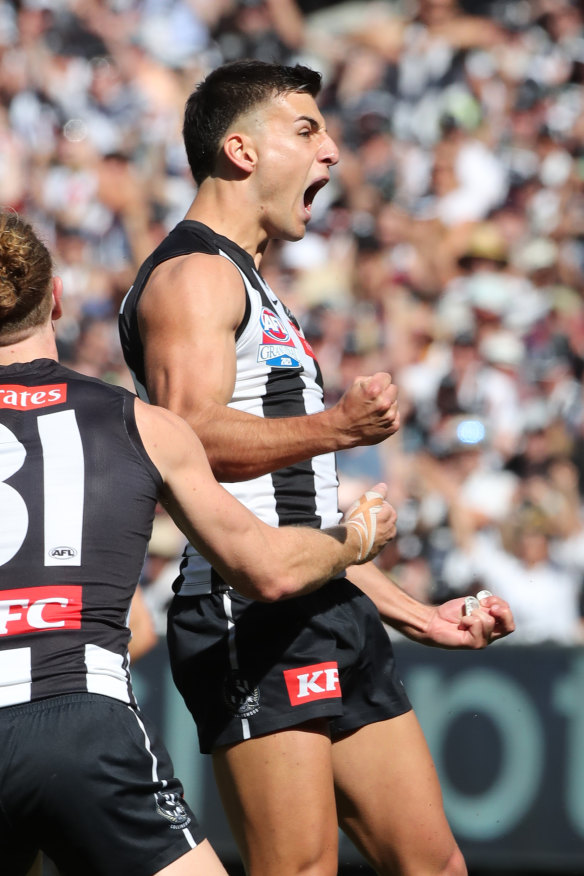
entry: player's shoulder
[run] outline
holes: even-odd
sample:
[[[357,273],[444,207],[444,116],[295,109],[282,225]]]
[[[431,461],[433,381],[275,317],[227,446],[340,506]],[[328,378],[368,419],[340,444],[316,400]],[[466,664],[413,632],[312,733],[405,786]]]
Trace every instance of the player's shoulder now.
[[[180,416],[169,409],[162,406],[149,403],[142,400],[136,396],[135,401],[135,412],[137,420],[156,426],[159,425],[163,428],[167,427],[181,430],[190,428]]]
[[[165,462],[176,457],[180,457],[192,451],[192,446],[197,440],[194,432],[184,419],[177,414],[163,407],[146,403],[136,397],[134,404],[134,414],[136,423],[145,448],[148,453],[161,472],[163,471]]]
[[[178,326],[187,327],[189,313],[195,314],[199,320],[202,312],[212,313],[223,310],[230,324],[242,319],[245,307],[245,285],[239,260],[250,259],[235,242],[220,235],[202,223],[191,220],[182,220],[168,235],[151,257],[147,276],[141,281],[139,295],[135,295],[134,305],[142,330],[153,325],[158,329],[165,324],[171,326],[174,332]]]
[[[235,308],[238,312],[244,308],[245,300],[245,287],[240,271],[230,260],[217,254],[196,252],[177,256],[157,266],[153,271],[143,291],[138,310],[140,320],[173,321],[178,314],[182,320],[193,307],[200,313],[202,308],[211,309],[219,307]]]
[[[166,283],[171,279],[176,282],[184,278],[191,280],[195,279],[199,283],[204,282],[206,277],[213,277],[239,279],[239,272],[237,268],[229,259],[224,257],[218,252],[205,252],[197,251],[188,253],[178,254],[156,266],[151,273],[147,286],[151,288],[157,286],[162,282]]]
[[[187,275],[194,273],[204,278],[207,274],[212,276],[237,277],[237,255],[243,251],[233,240],[217,233],[211,228],[201,222],[185,219],[178,223],[167,236],[154,253],[154,268],[149,278]]]

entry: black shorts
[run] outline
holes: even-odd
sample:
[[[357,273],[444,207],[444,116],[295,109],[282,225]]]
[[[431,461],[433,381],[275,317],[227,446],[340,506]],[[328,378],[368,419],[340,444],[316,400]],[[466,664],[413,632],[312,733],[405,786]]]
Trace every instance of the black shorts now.
[[[215,748],[286,728],[317,718],[328,718],[332,738],[365,725],[401,714],[412,708],[397,673],[391,643],[373,602],[347,579],[334,580],[311,594],[275,603],[252,602],[234,591],[198,596],[175,596],[169,612],[168,641],[174,680],[197,724],[201,752],[209,753]]]
[[[183,788],[174,776],[170,758],[147,719],[133,707],[101,695],[79,693],[0,709],[0,871],[11,876],[24,876],[38,849],[44,850],[63,876],[151,876],[189,851],[205,837],[182,797]]]

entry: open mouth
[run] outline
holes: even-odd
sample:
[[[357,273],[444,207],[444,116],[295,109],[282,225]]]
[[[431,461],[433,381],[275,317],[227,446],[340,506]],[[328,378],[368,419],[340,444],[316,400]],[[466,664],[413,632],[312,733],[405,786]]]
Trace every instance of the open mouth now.
[[[309,212],[311,212],[313,202],[315,197],[319,190],[327,184],[328,180],[327,178],[321,178],[310,185],[304,192],[304,203],[305,209]]]

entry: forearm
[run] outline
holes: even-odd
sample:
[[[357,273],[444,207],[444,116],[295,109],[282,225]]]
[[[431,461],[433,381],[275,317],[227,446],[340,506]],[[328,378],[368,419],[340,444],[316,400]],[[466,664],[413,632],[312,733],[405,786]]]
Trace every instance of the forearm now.
[[[202,442],[214,473],[218,480],[225,482],[247,480],[277,470],[318,455],[339,450],[351,446],[349,437],[337,424],[334,412],[328,410],[313,414],[294,417],[264,418],[221,405],[212,405],[204,415],[192,412],[185,417]]]
[[[297,403],[292,410],[287,404],[288,396],[284,393],[277,409],[286,415],[276,417],[260,416],[229,406],[235,386],[235,357],[228,344],[224,344],[226,361],[223,367],[198,372],[190,365],[188,371],[180,356],[175,362],[170,355],[153,357],[147,368],[147,383],[151,402],[174,412],[186,420],[202,442],[215,475],[221,481],[240,481],[256,477],[323,454],[359,446],[377,444],[396,432],[399,427],[397,392],[389,374],[379,372],[369,377],[356,378],[337,403],[330,408],[305,414]],[[220,359],[221,346],[218,341],[214,357]],[[187,374],[199,373],[198,379],[186,378]],[[320,400],[315,400],[313,409],[320,407]]]
[[[495,597],[481,600],[480,609],[467,615],[463,612],[464,598],[455,598],[439,606],[423,604],[406,593],[387,577],[372,562],[348,570],[348,577],[375,602],[383,621],[414,641],[430,646],[446,648],[482,649],[491,642],[510,634],[515,628],[513,617],[508,604]]]
[[[252,598],[274,600],[298,596],[312,591],[339,575],[349,566],[365,563],[369,557],[374,557],[395,533],[396,511],[384,500],[385,484],[378,484],[383,493],[371,491],[362,495],[349,510],[344,523],[322,530],[305,527],[286,526],[281,528],[269,527],[253,517],[253,525],[248,532],[242,532],[238,542],[244,547],[238,554],[243,561],[237,569],[220,559],[222,573],[226,581]],[[256,546],[262,542],[259,552]]]
[[[187,504],[177,489],[175,496],[165,495],[163,501],[170,514],[192,543],[209,562],[226,583],[250,599],[261,601],[273,601],[303,595],[312,591],[343,572],[346,566],[358,561],[362,542],[355,527],[341,524],[323,531],[306,527],[272,527],[263,523],[225,495],[222,503],[224,512],[217,516],[211,515],[194,526],[190,515],[184,511]]]
[[[318,455],[359,446],[378,444],[399,429],[399,413],[397,403],[397,391],[388,374],[378,373],[366,378],[357,378],[335,405],[328,409],[296,417],[271,418],[254,416],[226,406],[217,398],[204,404],[190,402],[188,398],[173,409],[187,420],[203,442],[215,474],[221,480],[239,480],[252,478]]]
[[[368,595],[375,604],[383,621],[409,638],[419,641],[425,641],[432,608],[418,601],[403,590],[393,581],[389,578],[373,563],[369,562],[363,565],[350,567],[347,572],[349,579],[364,592]]]
[[[282,565],[285,570],[282,575],[280,593],[270,594],[270,598],[280,599],[302,595],[311,592],[327,582],[343,573],[346,567],[357,561],[361,544],[356,529],[342,524],[322,531],[303,527],[286,527],[276,530],[278,549],[282,551]],[[257,562],[254,556],[252,575],[254,579]]]
[[[341,572],[347,565],[364,562],[375,555],[395,534],[396,512],[384,499],[388,488],[382,482],[359,498],[348,512],[344,523],[322,531],[308,527],[272,527],[261,521],[213,478],[203,447],[187,424],[171,412],[136,400],[134,406],[137,426],[145,448],[163,481],[159,496],[176,523],[191,542],[227,582],[251,598],[271,600],[306,592]]]

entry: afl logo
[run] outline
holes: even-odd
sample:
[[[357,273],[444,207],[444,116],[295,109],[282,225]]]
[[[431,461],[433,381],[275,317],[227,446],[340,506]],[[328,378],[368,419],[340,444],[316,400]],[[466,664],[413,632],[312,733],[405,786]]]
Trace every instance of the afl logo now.
[[[49,555],[51,558],[64,559],[72,559],[77,556],[77,552],[74,548],[66,546],[59,546],[54,548],[49,551]]]
[[[269,308],[263,308],[261,315],[261,323],[264,333],[271,339],[281,343],[286,343],[289,339],[289,333],[279,318]]]

